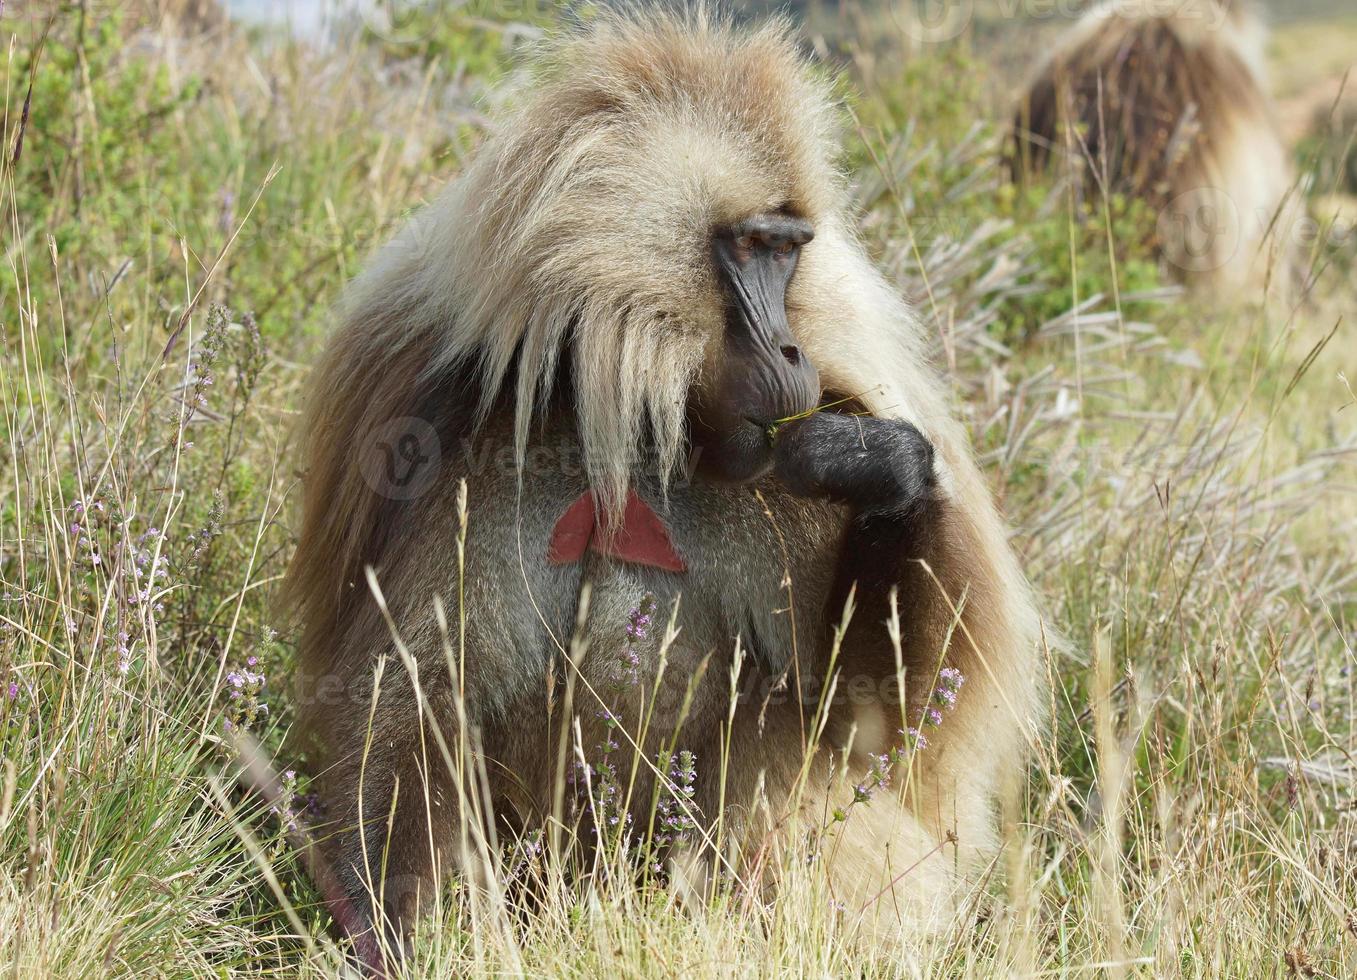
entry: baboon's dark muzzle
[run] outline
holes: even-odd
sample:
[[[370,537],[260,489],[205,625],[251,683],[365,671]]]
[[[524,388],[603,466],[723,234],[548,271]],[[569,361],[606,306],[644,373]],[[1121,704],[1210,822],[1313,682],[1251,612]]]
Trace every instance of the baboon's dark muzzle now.
[[[818,373],[802,350],[789,325],[786,309],[786,289],[797,262],[800,247],[814,236],[806,220],[783,214],[759,215],[735,226],[714,241],[715,257],[725,283],[728,301],[723,375],[726,401],[742,418],[761,426],[814,409],[820,395]]]

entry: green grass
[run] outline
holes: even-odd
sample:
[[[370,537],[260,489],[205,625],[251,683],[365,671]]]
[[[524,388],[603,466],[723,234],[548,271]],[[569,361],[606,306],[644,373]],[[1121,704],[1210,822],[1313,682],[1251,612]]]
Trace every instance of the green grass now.
[[[1068,641],[1052,653],[1053,727],[1004,803],[1004,854],[950,930],[920,951],[862,948],[835,915],[823,882],[808,868],[770,905],[731,893],[699,903],[618,877],[589,889],[570,887],[557,867],[534,867],[536,900],[451,886],[420,934],[414,975],[1048,975],[1350,975],[1357,963],[1357,845],[1352,832],[1357,499],[1353,242],[1331,241],[1315,250],[1316,290],[1296,307],[1243,295],[1228,306],[1172,293],[1143,245],[1148,217],[1129,201],[1073,210],[1060,183],[1019,194],[1004,185],[987,68],[965,44],[890,60],[890,34],[842,50],[854,119],[847,156],[870,247],[937,329],[938,347],[1052,625]],[[169,39],[148,18],[64,7],[50,30],[11,3],[0,28],[6,47],[0,291],[0,474],[0,958],[17,976],[333,974],[339,955],[283,827],[306,786],[269,801],[250,788],[224,724],[251,731],[279,773],[296,763],[285,754],[292,635],[273,604],[290,553],[299,477],[291,445],[303,382],[323,338],[329,305],[368,249],[460,167],[515,62],[512,38],[488,20],[448,21],[416,42],[372,39],[321,52],[235,31]],[[230,676],[261,675],[233,699]],[[521,15],[539,26],[550,12],[530,5]]]

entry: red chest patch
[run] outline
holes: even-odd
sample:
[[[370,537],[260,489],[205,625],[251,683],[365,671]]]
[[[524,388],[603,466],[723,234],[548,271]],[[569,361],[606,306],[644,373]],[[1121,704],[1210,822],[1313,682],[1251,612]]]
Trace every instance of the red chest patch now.
[[[672,572],[686,572],[686,564],[675,550],[667,530],[655,511],[632,491],[628,495],[620,528],[610,537],[597,532],[593,491],[585,491],[564,513],[554,527],[547,556],[552,564],[569,564],[580,560],[588,550],[625,562],[653,567]]]

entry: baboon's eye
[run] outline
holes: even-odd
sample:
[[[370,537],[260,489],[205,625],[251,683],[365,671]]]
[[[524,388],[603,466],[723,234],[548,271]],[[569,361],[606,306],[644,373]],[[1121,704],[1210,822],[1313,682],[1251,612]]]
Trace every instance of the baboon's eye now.
[[[743,251],[748,251],[753,249],[754,245],[754,239],[750,236],[747,235],[738,237],[734,242],[737,248]]]
[[[775,249],[776,254],[780,256],[785,256],[791,254],[796,247],[795,243],[789,241],[778,245]]]

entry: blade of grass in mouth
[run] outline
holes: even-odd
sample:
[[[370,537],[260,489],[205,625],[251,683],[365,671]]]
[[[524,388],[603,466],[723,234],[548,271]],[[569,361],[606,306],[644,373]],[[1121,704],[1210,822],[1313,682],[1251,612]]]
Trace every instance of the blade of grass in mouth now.
[[[861,396],[855,395],[850,395],[822,405],[818,405],[802,412],[774,420],[764,431],[770,444],[774,442],[778,431],[785,424],[807,418],[822,411],[833,408],[839,405],[856,400]],[[849,415],[869,414],[865,412],[860,413],[849,413]]]

